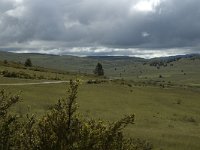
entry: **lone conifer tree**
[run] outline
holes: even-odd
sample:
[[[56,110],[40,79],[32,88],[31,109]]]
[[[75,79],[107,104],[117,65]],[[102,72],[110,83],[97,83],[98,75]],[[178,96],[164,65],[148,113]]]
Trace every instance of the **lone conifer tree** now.
[[[30,58],[26,59],[26,60],[24,65],[27,67],[32,67],[32,63]]]
[[[94,71],[94,74],[99,76],[103,76],[104,75],[104,71],[101,63],[97,63],[96,67]]]

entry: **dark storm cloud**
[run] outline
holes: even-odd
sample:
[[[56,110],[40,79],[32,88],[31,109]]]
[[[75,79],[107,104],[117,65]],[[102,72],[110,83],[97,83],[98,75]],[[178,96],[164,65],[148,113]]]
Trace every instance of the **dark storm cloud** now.
[[[156,49],[166,51],[166,49],[176,49],[177,53],[181,49],[189,48],[189,52],[199,52],[200,42],[200,0],[159,0],[132,0],[51,0],[46,1],[42,0],[0,0],[0,47],[7,49],[38,49],[50,50],[59,48],[66,52],[71,47],[106,47],[109,49],[113,49],[113,51],[107,51],[108,55],[117,54],[130,54],[129,48],[140,48],[140,51]],[[136,6],[140,1],[151,3],[151,7],[144,10],[137,10]],[[115,51],[118,47],[123,51]],[[102,53],[106,53],[105,49]]]

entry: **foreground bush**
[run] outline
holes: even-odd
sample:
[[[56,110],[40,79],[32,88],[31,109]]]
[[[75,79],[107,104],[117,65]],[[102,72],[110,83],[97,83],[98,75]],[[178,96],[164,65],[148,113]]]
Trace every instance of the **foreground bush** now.
[[[100,120],[88,119],[84,119],[81,114],[77,112],[77,105],[76,100],[78,87],[78,83],[70,81],[70,86],[67,97],[58,101],[52,108],[48,113],[38,120],[33,116],[27,115],[26,119],[18,118],[15,116],[8,115],[8,109],[14,104],[20,100],[19,96],[7,96],[4,91],[1,92],[0,101],[0,149],[10,149],[33,150],[149,150],[153,148],[148,142],[137,139],[127,138],[124,135],[122,131],[127,125],[134,123],[134,115],[127,116],[116,122],[108,122]]]
[[[0,149],[3,150],[7,150],[12,148],[10,147],[15,147],[16,143],[16,139],[14,138],[18,137],[16,135],[18,129],[21,129],[19,122],[17,121],[17,117],[8,113],[9,108],[20,100],[20,98],[18,95],[14,96],[8,96],[4,90],[1,90],[0,93]]]

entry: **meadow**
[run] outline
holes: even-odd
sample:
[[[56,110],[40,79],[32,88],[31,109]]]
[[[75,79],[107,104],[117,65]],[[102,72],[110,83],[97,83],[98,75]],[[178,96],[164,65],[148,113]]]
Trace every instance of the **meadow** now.
[[[34,79],[12,78],[4,77],[0,74],[0,83],[25,83],[47,81],[51,80],[55,77],[59,78],[59,80],[81,79],[81,85],[79,86],[78,97],[77,101],[81,112],[87,117],[100,118],[113,121],[117,120],[125,115],[134,113],[136,117],[135,124],[128,127],[126,131],[126,135],[138,138],[145,139],[151,142],[155,150],[196,150],[200,149],[200,83],[200,60],[195,58],[195,60],[183,58],[181,60],[173,62],[173,66],[167,65],[159,68],[144,64],[143,60],[134,61],[132,60],[118,60],[114,61],[106,60],[101,60],[104,67],[107,78],[112,79],[96,84],[88,84],[87,80],[103,80],[92,75],[87,75],[78,71],[76,67],[68,70],[74,72],[70,74],[65,72],[59,73],[55,70],[37,71],[9,66],[1,65],[0,67],[0,71],[5,70],[16,72],[24,72],[31,75],[46,77],[42,79]],[[65,96],[66,91],[69,84],[65,83],[58,84],[38,85],[10,86],[0,85],[0,89],[3,88],[10,92],[15,93],[21,92],[22,101],[13,108],[15,113],[22,115],[28,113],[32,113],[38,115],[38,117],[47,112],[52,105],[59,99]],[[99,60],[94,60],[90,58],[85,60],[90,67],[85,66],[85,70],[92,73],[92,69]],[[78,59],[74,64],[79,64]],[[47,55],[43,57],[52,57]],[[82,60],[87,58],[79,58]],[[87,64],[82,62],[82,65]],[[50,68],[53,68],[50,64]]]

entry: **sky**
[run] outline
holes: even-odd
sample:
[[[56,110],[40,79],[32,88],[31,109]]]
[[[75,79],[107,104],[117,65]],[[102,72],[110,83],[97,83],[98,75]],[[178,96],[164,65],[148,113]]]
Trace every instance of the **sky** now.
[[[200,0],[47,0],[0,0],[0,51],[46,53],[62,55],[66,54],[83,56],[92,55],[127,56],[134,56],[146,58],[184,54],[196,53],[200,53]]]

